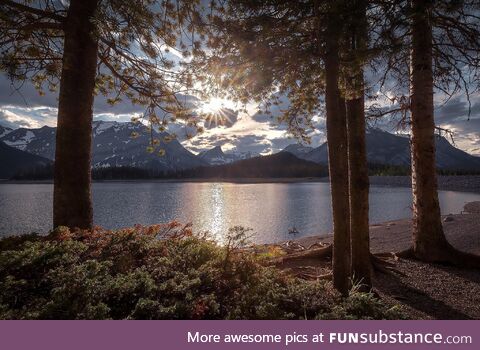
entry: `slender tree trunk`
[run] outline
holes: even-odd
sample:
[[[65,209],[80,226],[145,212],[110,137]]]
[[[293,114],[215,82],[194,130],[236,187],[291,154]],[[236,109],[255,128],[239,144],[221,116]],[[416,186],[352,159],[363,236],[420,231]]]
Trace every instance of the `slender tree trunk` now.
[[[331,190],[333,219],[334,242],[333,249],[333,281],[335,288],[344,294],[348,293],[350,286],[351,271],[350,266],[350,238],[348,176],[347,141],[347,134],[345,104],[339,89],[339,40],[341,28],[341,22],[335,19],[335,15],[331,15],[327,28],[325,68],[326,76],[326,120],[329,166],[329,174]]]
[[[443,231],[437,189],[437,181],[435,157],[435,136],[433,88],[432,49],[432,28],[429,17],[429,12],[434,3],[427,0],[412,0],[412,9],[413,13],[412,22],[411,75],[411,127],[412,131],[411,146],[412,168],[413,214],[413,247],[415,256],[423,260],[438,261],[443,259],[448,244]]]
[[[412,131],[411,144],[413,206],[413,253],[414,257],[423,261],[449,263],[461,266],[480,268],[480,256],[459,251],[450,245],[444,234],[441,219],[441,213],[439,204],[435,156],[435,135],[433,89],[433,60],[432,29],[430,13],[434,5],[432,0],[411,0],[412,18],[412,37],[410,71],[411,79],[411,127]]]
[[[54,227],[63,226],[74,228],[91,229],[93,222],[93,215],[91,197],[91,143],[94,91],[97,61],[97,54],[98,46],[93,19],[98,5],[98,0],[71,0],[68,11],[65,30],[64,51],[59,100],[56,142],[53,221]]]
[[[352,11],[353,17],[350,24],[351,44],[349,55],[351,63],[347,68],[348,74],[346,87],[347,93],[346,104],[348,139],[349,187],[350,197],[350,219],[352,274],[355,282],[360,282],[363,289],[371,289],[371,267],[369,241],[369,183],[366,151],[365,130],[364,91],[363,63],[367,39],[366,5],[363,0],[352,1]]]
[[[346,100],[347,110],[348,140],[349,148],[348,154],[349,162],[349,174],[350,180],[349,184],[350,194],[350,217],[352,273],[355,282],[359,282],[367,288],[371,288],[371,270],[369,240],[369,184],[365,137],[365,124],[364,99],[362,94],[362,97]]]

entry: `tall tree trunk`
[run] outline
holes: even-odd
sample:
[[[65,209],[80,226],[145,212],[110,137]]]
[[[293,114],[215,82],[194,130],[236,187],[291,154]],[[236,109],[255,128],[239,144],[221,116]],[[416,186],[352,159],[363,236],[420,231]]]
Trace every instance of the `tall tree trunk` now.
[[[364,89],[363,64],[367,40],[366,5],[363,0],[351,1],[352,11],[352,16],[350,25],[351,45],[349,52],[350,64],[347,68],[348,73],[346,89],[347,93],[346,104],[348,139],[349,187],[350,197],[350,220],[352,273],[354,281],[361,283],[363,289],[371,289],[371,269],[369,239],[369,183],[366,151],[365,130]]]
[[[341,26],[338,15],[332,14],[327,25],[325,68],[326,76],[326,121],[330,184],[331,188],[334,238],[333,251],[333,281],[335,288],[344,294],[348,293],[350,286],[351,271],[350,266],[350,239],[348,173],[347,144],[347,136],[345,104],[339,89],[339,41]]]
[[[63,63],[59,99],[55,161],[53,222],[54,227],[63,226],[74,228],[91,229],[93,222],[93,214],[91,198],[91,148],[93,107],[98,45],[93,18],[97,8],[98,0],[71,0],[68,11],[65,30]]]
[[[366,153],[364,99],[362,94],[362,97],[348,99],[346,103],[347,107],[348,141],[349,176],[350,178],[349,186],[350,192],[350,220],[352,272],[353,278],[355,282],[359,282],[368,290],[371,286],[371,270],[369,240],[369,184],[367,160]]]
[[[435,156],[435,135],[433,89],[433,67],[432,28],[430,15],[433,5],[433,0],[411,0],[412,18],[412,36],[410,69],[411,81],[411,126],[412,132],[411,147],[413,207],[413,256],[424,261],[450,263],[457,265],[476,268],[480,268],[480,256],[459,251],[450,245],[444,234],[441,219],[441,213],[439,204]]]
[[[413,247],[415,256],[423,260],[436,261],[441,260],[445,253],[445,249],[448,245],[442,227],[437,188],[437,181],[435,157],[435,136],[433,88],[432,49],[432,28],[429,17],[429,12],[433,4],[427,0],[412,0],[412,37],[411,60],[411,127],[412,131],[411,146],[413,206]]]

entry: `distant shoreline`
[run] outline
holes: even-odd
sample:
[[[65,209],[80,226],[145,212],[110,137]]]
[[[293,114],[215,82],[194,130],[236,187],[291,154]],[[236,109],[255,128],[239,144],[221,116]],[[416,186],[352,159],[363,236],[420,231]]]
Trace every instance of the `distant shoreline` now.
[[[303,178],[227,178],[214,178],[204,179],[199,178],[177,179],[161,179],[109,180],[94,180],[93,183],[127,183],[131,182],[150,183],[210,183],[214,182],[223,183],[248,184],[277,183],[328,183],[328,177],[307,177]],[[439,176],[438,179],[439,190],[448,191],[469,192],[480,193],[480,176],[472,175],[459,175],[457,176]],[[381,187],[411,187],[411,178],[408,176],[370,176],[370,185]],[[53,180],[0,180],[0,184],[52,184]]]
[[[299,178],[195,178],[173,179],[122,179],[100,180],[93,180],[92,183],[136,183],[134,182],[143,183],[244,183],[248,184],[263,183],[296,183],[317,182],[324,183],[328,182],[328,177],[304,177]],[[0,180],[0,184],[53,184],[53,180],[49,179],[50,180]]]

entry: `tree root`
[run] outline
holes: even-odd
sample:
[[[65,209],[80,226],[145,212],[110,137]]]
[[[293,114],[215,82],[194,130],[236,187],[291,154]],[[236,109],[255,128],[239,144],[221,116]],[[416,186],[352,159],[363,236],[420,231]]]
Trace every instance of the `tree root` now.
[[[327,258],[331,258],[333,250],[333,245],[332,244],[318,248],[308,249],[304,251],[297,252],[286,255],[279,258],[275,261],[276,264],[280,264],[288,261],[306,259],[314,259]]]
[[[382,273],[391,275],[396,274],[404,276],[406,275],[404,273],[395,268],[395,263],[391,261],[391,257],[396,261],[398,261],[398,257],[393,253],[382,253],[380,254],[370,254],[372,267],[374,271],[382,272]]]
[[[397,257],[405,259],[409,259],[414,257],[414,254],[413,247],[411,247],[407,249],[396,253],[394,253]]]
[[[279,265],[289,261],[293,261],[305,259],[319,259],[332,258],[333,248],[333,244],[325,246],[321,246],[318,248],[309,248],[303,251],[291,253],[282,257],[275,259],[274,264]],[[397,269],[396,270],[394,261],[398,261],[398,256],[394,253],[382,253],[378,254],[371,254],[371,261],[373,270],[388,274],[394,274],[405,275]],[[295,275],[301,278],[312,280],[321,279],[332,279],[331,274],[323,275],[310,274],[305,272],[302,272]]]
[[[315,280],[313,281],[326,280],[331,281],[333,278],[333,274],[331,273],[324,274],[320,275],[307,273],[301,272],[303,273],[299,273],[295,274],[296,277],[307,280]]]
[[[413,247],[403,251],[396,253],[398,257],[432,263],[445,264],[454,266],[462,268],[480,269],[480,256],[473,254],[461,251],[455,248],[447,242],[442,247],[440,251],[430,255],[425,254],[421,255],[416,252]]]

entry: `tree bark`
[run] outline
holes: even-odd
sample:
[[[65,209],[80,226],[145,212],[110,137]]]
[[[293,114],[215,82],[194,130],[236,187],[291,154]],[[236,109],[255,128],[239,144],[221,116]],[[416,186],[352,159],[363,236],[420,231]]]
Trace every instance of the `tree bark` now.
[[[364,101],[363,96],[361,97],[347,100],[348,145],[349,173],[350,180],[349,184],[350,194],[350,219],[352,272],[354,281],[362,284],[368,290],[371,286],[371,270],[369,240],[369,183],[365,139],[365,124]]]
[[[97,9],[98,0],[71,0],[68,11],[65,27],[64,51],[59,100],[56,141],[53,222],[54,227],[65,226],[72,228],[91,229],[93,224],[93,214],[91,196],[91,153],[92,127],[94,92],[97,63],[98,42],[93,19]]]
[[[441,261],[444,257],[448,243],[443,232],[437,188],[437,181],[435,157],[435,135],[433,89],[432,47],[432,28],[429,16],[429,12],[433,5],[431,1],[425,0],[412,0],[412,36],[411,59],[411,151],[413,206],[413,245],[414,255],[421,260],[430,261]]]
[[[333,247],[333,283],[336,289],[346,295],[350,287],[351,272],[350,265],[350,238],[348,172],[347,145],[347,130],[345,104],[339,89],[339,41],[341,26],[340,21],[335,20],[335,16],[331,14],[327,27],[325,64],[326,84],[326,120],[329,173],[331,192],[333,219],[334,242]]]
[[[349,30],[351,37],[351,45],[348,55],[351,62],[347,69],[348,73],[346,89],[347,93],[346,104],[348,143],[349,185],[350,203],[351,264],[354,282],[360,283],[362,289],[367,290],[371,288],[371,267],[369,241],[369,184],[365,134],[364,88],[363,63],[367,40],[366,5],[363,0],[352,1],[352,17]]]

